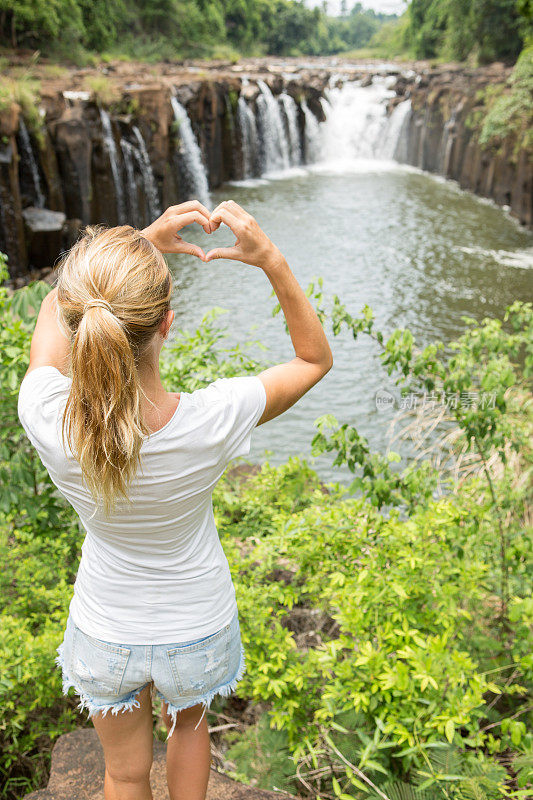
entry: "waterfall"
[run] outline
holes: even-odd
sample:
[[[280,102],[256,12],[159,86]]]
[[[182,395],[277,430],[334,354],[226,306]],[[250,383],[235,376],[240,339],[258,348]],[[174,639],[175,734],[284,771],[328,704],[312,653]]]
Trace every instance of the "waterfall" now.
[[[85,102],[89,101],[91,96],[91,92],[87,91],[72,91],[66,90],[62,92],[63,96],[66,101],[68,106],[71,107],[78,102]]]
[[[370,85],[362,86],[360,81],[346,82],[339,87],[331,87],[326,90],[327,104],[323,104],[326,114],[326,122],[321,125],[321,161],[339,169],[358,168],[370,161],[387,168],[394,159],[405,161],[404,149],[405,137],[411,113],[411,100],[405,100],[397,104],[391,114],[387,116],[387,103],[395,94],[389,79],[375,75]]]
[[[228,126],[232,148],[233,150],[236,146],[235,133],[235,125],[232,104],[228,94],[224,95],[226,115],[228,122]]]
[[[135,166],[136,156],[135,149],[131,143],[125,139],[121,139],[120,144],[125,167],[127,195],[128,217],[131,225],[138,228],[141,224],[139,206],[138,189],[135,177]]]
[[[305,159],[306,163],[314,163],[319,157],[321,149],[321,132],[317,118],[309,108],[305,99],[301,102],[301,107],[304,114],[305,124]]]
[[[190,198],[197,199],[208,207],[211,205],[207,176],[202,160],[200,149],[192,128],[188,115],[185,109],[179,102],[176,97],[172,95],[171,102],[175,120],[178,126],[180,139],[179,154],[187,179]]]
[[[263,171],[267,173],[280,171],[288,169],[290,165],[289,150],[282,119],[280,106],[274,97],[270,89],[264,81],[258,80],[258,85],[260,93],[257,99],[258,117],[261,134],[261,140],[263,155]]]
[[[243,165],[243,176],[246,180],[256,174],[257,170],[257,162],[259,149],[258,144],[258,138],[257,125],[254,113],[241,95],[238,101],[238,123],[240,128],[241,134]]]
[[[451,155],[455,137],[453,133],[458,111],[460,106],[453,107],[453,109],[449,120],[445,123],[439,150],[438,163],[438,172],[443,175],[447,175],[449,170]]]
[[[330,109],[330,106],[328,102],[325,97],[320,97],[319,100],[326,119]]]
[[[102,108],[100,108],[100,115],[102,126],[104,143],[109,156],[116,198],[116,207],[118,219],[118,224],[123,224],[127,222],[124,193],[123,188],[120,171],[116,146],[112,130],[111,121],[108,113]]]
[[[330,104],[328,117],[323,129],[322,156],[324,160],[342,162],[364,159],[374,159],[380,156],[380,147],[387,127],[386,100],[394,96],[394,92],[387,88],[384,81],[375,77],[373,83],[368,86],[362,87],[360,82],[348,82],[339,88],[331,88],[325,91]]]
[[[286,120],[286,128],[289,147],[289,158],[292,166],[301,164],[301,151],[300,136],[297,118],[297,107],[293,98],[284,91],[279,98]]]
[[[40,177],[38,168],[31,144],[29,133],[25,124],[24,120],[21,115],[19,126],[20,139],[22,144],[23,154],[26,160],[30,170],[34,187],[35,195],[35,205],[39,208],[43,208],[45,204],[45,197],[42,190]]]
[[[379,149],[379,154],[381,158],[388,159],[393,159],[398,156],[398,149],[402,140],[402,136],[411,111],[411,102],[409,99],[401,102],[396,106],[390,115],[386,124],[382,143]]]
[[[161,214],[161,209],[159,203],[159,197],[151,163],[149,158],[144,139],[138,127],[133,125],[132,130],[138,144],[138,148],[142,171],[142,175],[146,199],[147,200],[149,216],[148,225]]]
[[[416,165],[419,169],[423,169],[425,160],[425,148],[426,138],[429,122],[430,115],[429,110],[429,104],[426,104],[424,115],[424,120],[420,132],[417,150],[417,161]]]
[[[396,77],[374,76],[371,82],[364,86],[361,81],[346,81],[342,84],[340,75],[332,79],[324,97],[320,101],[326,122],[320,123],[304,98],[299,109],[293,98],[285,91],[276,99],[266,83],[258,79],[257,120],[251,108],[242,96],[238,99],[237,117],[242,143],[243,177],[287,171],[292,167],[302,164],[315,164],[314,170],[327,163],[331,167],[335,162],[341,170],[352,164],[370,160],[388,165],[395,158],[401,158],[400,147],[404,139],[411,112],[411,100],[398,103],[391,114],[387,116],[387,102],[396,95],[392,87]],[[303,116],[303,132],[299,116],[300,112]]]

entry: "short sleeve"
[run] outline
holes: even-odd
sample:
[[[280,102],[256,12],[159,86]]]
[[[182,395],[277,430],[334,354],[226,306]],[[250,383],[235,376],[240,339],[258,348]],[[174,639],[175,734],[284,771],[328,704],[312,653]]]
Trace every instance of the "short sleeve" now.
[[[70,379],[53,366],[41,366],[30,371],[23,379],[20,386],[18,397],[18,417],[31,442],[36,446],[45,442],[55,433],[60,403],[67,397],[70,386]]]
[[[222,378],[215,381],[209,388],[222,394],[224,400],[223,429],[223,456],[226,463],[236,457],[248,455],[250,451],[252,433],[266,406],[266,391],[263,383],[258,376],[239,376],[231,378]]]

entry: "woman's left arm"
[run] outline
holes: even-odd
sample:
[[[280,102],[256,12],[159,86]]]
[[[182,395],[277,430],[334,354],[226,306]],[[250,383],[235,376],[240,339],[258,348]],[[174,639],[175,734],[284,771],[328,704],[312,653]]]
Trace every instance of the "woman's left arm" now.
[[[31,342],[29,367],[26,374],[39,366],[53,366],[66,375],[70,358],[70,342],[61,329],[57,319],[57,287],[46,295],[42,302]]]

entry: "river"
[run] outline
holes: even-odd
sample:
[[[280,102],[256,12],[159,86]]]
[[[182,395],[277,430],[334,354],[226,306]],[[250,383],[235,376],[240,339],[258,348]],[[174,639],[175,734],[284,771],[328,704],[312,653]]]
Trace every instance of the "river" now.
[[[362,134],[374,124],[375,99],[369,95],[367,108],[350,127],[341,96],[329,118],[322,124],[320,153],[316,164],[289,170],[261,179],[226,185],[210,194],[212,208],[223,199],[233,199],[249,211],[283,252],[303,289],[316,277],[323,276],[325,298],[336,293],[354,316],[366,303],[374,310],[378,326],[386,333],[408,325],[420,346],[438,339],[448,342],[464,331],[463,314],[475,318],[502,317],[506,307],[516,299],[527,300],[532,295],[533,235],[516,224],[504,210],[459,189],[455,184],[381,158],[372,151],[381,134],[374,129],[369,143]],[[376,345],[363,336],[356,343],[346,331],[336,337],[326,327],[335,362],[328,375],[287,412],[254,431],[250,460],[279,464],[295,453],[309,459],[324,480],[336,480],[346,484],[353,478],[347,469],[332,468],[332,456],[309,457],[316,417],[329,413],[359,429],[374,449],[386,450],[390,436],[389,425],[395,412],[376,409],[376,392],[384,388],[400,395],[380,365]],[[275,364],[292,358],[294,353],[280,315],[272,317],[271,285],[261,269],[221,259],[206,264],[190,256],[170,257],[176,284],[173,304],[177,326],[193,331],[208,308],[219,306],[230,312],[218,320],[228,328],[228,343],[260,340],[269,350],[250,349],[260,358]],[[207,249],[232,243],[232,233],[225,227],[209,237],[195,225],[184,234]],[[408,444],[394,445],[393,449],[409,453]]]

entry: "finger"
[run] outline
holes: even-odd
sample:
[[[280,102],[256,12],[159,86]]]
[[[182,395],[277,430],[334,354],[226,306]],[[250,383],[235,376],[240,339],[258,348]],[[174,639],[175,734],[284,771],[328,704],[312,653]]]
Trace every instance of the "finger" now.
[[[217,212],[221,209],[227,206],[228,201],[224,200],[215,207],[211,213],[211,216]]]
[[[218,213],[218,211],[225,207],[227,201],[223,201],[217,205],[210,215],[210,231],[211,233],[218,229],[222,221],[219,219],[216,221],[213,220],[214,215]]]
[[[176,253],[180,253],[192,255],[200,258],[200,260],[207,261],[205,252],[198,246],[188,242],[182,240],[176,244],[176,248],[171,252]]]
[[[201,214],[199,211],[195,210],[170,217],[166,225],[171,226],[175,226],[176,230],[180,230],[187,225],[194,223],[198,224],[204,229],[206,233],[210,233],[210,220]]]
[[[167,209],[165,213],[170,213],[171,216],[186,213],[190,211],[198,211],[208,218],[211,213],[199,200],[190,200],[177,205],[171,206]]]
[[[229,201],[225,200],[216,206],[216,207],[211,213],[210,219],[211,218],[212,220],[214,216],[217,215],[220,210],[227,209],[228,207]],[[220,223],[220,219],[216,224],[216,227],[219,227]]]
[[[232,200],[227,201],[227,208],[236,216],[244,220],[251,216],[239,205],[239,204]]]
[[[220,222],[224,222],[236,235],[240,230],[242,226],[242,221],[229,211],[225,206],[221,206],[218,211],[213,212],[211,216],[211,224],[218,223],[217,228],[220,224]]]
[[[211,250],[206,253],[205,260],[208,262],[212,260],[220,258],[235,259],[239,259],[240,251],[236,248],[217,248],[212,250]]]

